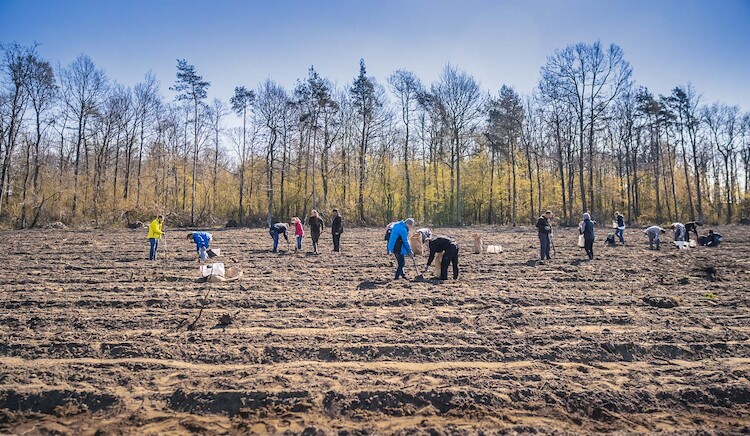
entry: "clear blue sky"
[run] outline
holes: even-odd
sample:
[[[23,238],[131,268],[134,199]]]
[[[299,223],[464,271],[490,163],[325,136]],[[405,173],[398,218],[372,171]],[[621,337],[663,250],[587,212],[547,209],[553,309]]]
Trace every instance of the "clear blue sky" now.
[[[369,73],[384,84],[386,75],[399,67],[412,70],[429,85],[448,61],[473,74],[485,90],[495,92],[505,83],[525,94],[533,89],[544,61],[555,49],[578,42],[616,43],[622,47],[633,68],[636,81],[657,93],[668,93],[676,85],[691,81],[707,102],[722,101],[750,111],[750,0],[602,0],[580,1],[551,0],[523,1],[478,0],[455,1],[433,0],[271,0],[261,1],[111,0],[0,0],[0,42],[40,43],[39,54],[55,63],[67,64],[84,52],[113,79],[132,87],[151,69],[161,82],[165,97],[174,95],[166,89],[174,83],[177,58],[186,58],[212,84],[208,96],[228,100],[236,84],[254,87],[269,76],[289,89],[313,64],[320,74],[339,84],[349,83],[357,75],[359,58],[365,58]]]

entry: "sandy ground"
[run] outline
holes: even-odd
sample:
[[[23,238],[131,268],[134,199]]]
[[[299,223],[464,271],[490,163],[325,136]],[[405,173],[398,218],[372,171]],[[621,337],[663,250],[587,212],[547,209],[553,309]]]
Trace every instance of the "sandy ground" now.
[[[240,267],[246,275],[239,282],[199,284],[197,256],[181,230],[168,233],[166,258],[149,263],[145,231],[34,231],[1,233],[5,254],[0,277],[0,433],[41,434],[323,433],[540,432],[750,432],[750,238],[747,227],[720,228],[726,242],[718,249],[648,251],[642,229],[626,229],[627,246],[606,247],[596,242],[597,259],[588,263],[576,245],[576,230],[557,230],[555,259],[542,266],[535,263],[538,243],[534,229],[475,228],[435,230],[456,237],[462,249],[460,281],[392,281],[393,267],[379,229],[346,229],[342,253],[330,253],[330,235],[325,235],[322,255],[269,252],[271,240],[264,230],[232,229],[213,232],[226,264]],[[504,254],[471,254],[471,233],[483,232],[485,243],[503,244]],[[235,320],[225,328],[216,324],[225,313]],[[202,306],[202,316],[190,329]]]

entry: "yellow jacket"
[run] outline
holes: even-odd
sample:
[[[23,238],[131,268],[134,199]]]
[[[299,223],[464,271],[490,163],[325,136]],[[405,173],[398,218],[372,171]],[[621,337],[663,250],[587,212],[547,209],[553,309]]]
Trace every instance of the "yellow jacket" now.
[[[161,238],[161,237],[163,233],[162,229],[163,224],[159,222],[158,218],[156,218],[150,223],[149,227],[148,238],[150,239],[152,238],[157,239]]]

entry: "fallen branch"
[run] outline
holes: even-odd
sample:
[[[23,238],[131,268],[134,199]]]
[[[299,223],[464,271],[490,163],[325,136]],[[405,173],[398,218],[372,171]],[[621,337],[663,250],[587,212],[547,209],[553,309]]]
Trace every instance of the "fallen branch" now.
[[[195,328],[196,324],[199,320],[202,315],[203,310],[207,303],[207,300],[210,294],[211,290],[210,288],[209,288],[206,294],[203,298],[201,302],[201,307],[199,311],[197,316],[193,322],[187,326],[187,330],[192,332]]]

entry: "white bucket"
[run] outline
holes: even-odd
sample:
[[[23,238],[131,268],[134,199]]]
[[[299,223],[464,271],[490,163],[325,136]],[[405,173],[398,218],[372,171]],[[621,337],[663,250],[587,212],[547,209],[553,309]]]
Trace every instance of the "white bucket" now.
[[[486,252],[489,253],[502,253],[503,251],[503,249],[501,245],[488,245],[486,249]]]

